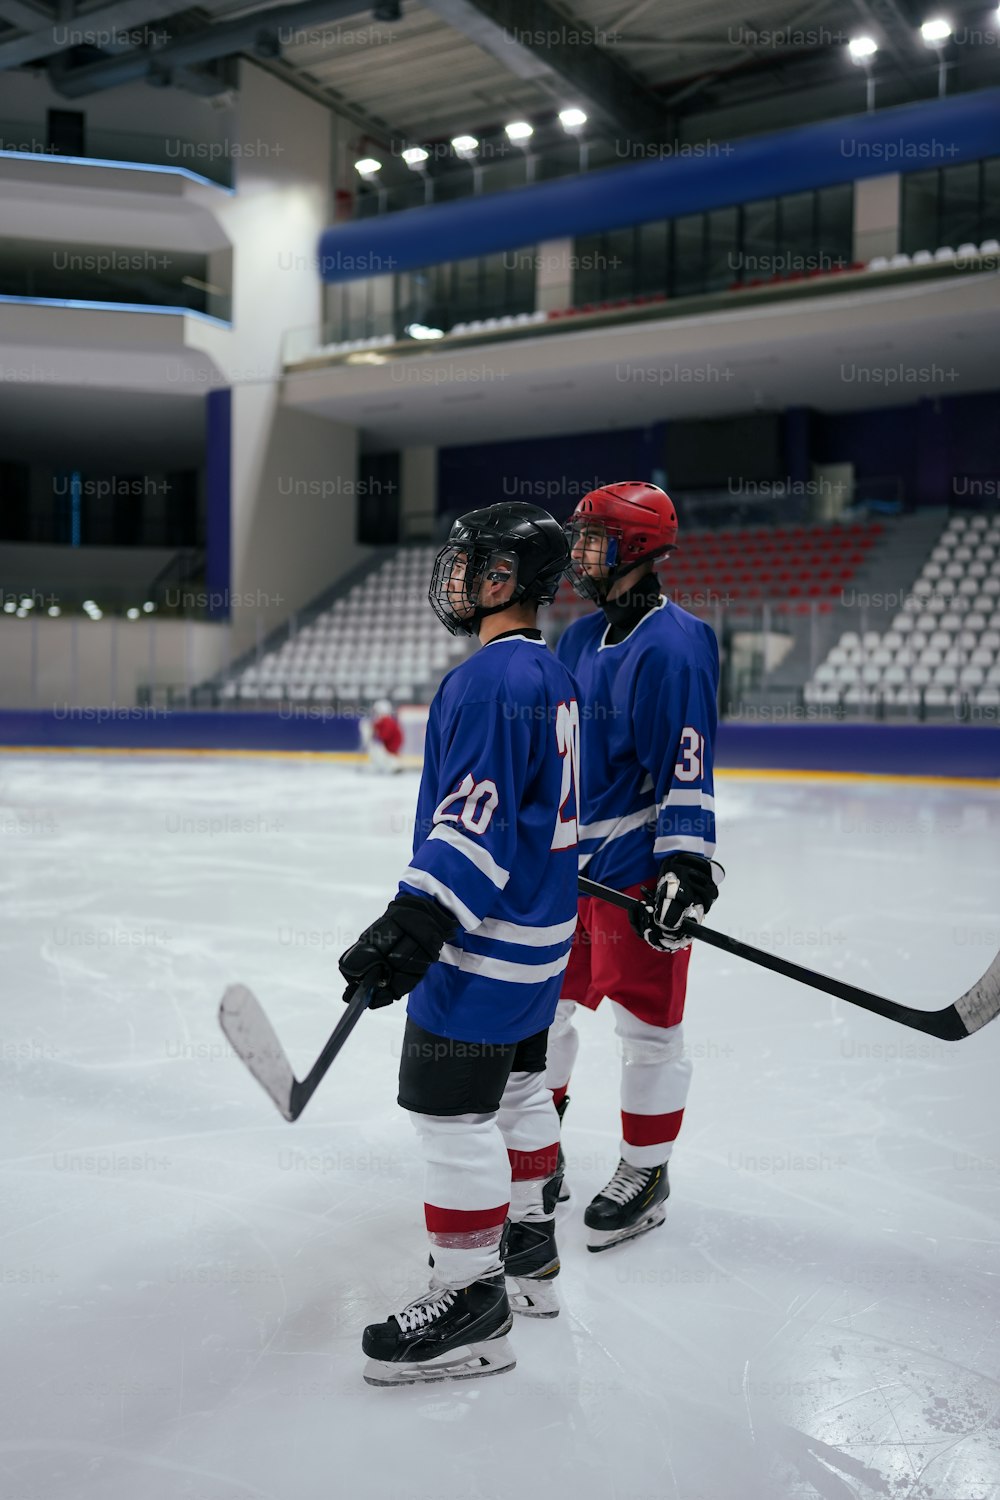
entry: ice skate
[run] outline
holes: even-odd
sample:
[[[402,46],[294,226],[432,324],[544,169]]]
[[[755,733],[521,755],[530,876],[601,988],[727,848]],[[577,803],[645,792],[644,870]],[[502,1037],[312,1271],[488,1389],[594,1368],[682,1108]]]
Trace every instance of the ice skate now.
[[[381,1323],[369,1325],[363,1332],[362,1347],[369,1358],[362,1375],[366,1383],[378,1386],[423,1384],[450,1379],[468,1379],[505,1372],[515,1367],[515,1354],[505,1336],[513,1324],[502,1271],[456,1291],[432,1283],[429,1290]]]
[[[612,1179],[591,1202],[585,1211],[584,1222],[587,1228],[587,1249],[596,1253],[633,1238],[663,1224],[665,1217],[665,1201],[669,1195],[667,1163],[647,1168],[636,1168],[621,1159]]]
[[[501,1251],[508,1283],[508,1294],[511,1310],[528,1317],[549,1318],[559,1315],[559,1302],[552,1282],[559,1273],[560,1263],[555,1238],[555,1227],[552,1219],[513,1223],[509,1221],[505,1227]]]

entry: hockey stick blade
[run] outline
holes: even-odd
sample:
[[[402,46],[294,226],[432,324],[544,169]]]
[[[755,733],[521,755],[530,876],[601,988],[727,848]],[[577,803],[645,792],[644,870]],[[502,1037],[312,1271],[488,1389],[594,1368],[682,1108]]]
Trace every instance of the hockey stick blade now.
[[[982,978],[955,1002],[937,1011],[927,1012],[892,1001],[761,950],[701,924],[687,920],[681,925],[685,935],[869,1011],[942,1040],[960,1040],[992,1021],[1000,1012],[1000,952]],[[581,894],[603,900],[628,911],[636,904],[636,899],[580,875],[578,883]]]
[[[316,1062],[303,1080],[296,1079],[288,1059],[267,1016],[256,997],[245,985],[235,984],[227,987],[219,1008],[219,1021],[221,1028],[237,1055],[275,1104],[282,1116],[290,1122],[298,1118],[371,999],[371,989],[365,985],[357,988]]]

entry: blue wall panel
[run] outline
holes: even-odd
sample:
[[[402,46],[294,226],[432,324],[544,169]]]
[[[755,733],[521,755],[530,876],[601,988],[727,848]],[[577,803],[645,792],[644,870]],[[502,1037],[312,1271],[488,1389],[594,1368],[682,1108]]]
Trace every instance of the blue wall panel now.
[[[541,505],[561,520],[566,519],[584,493],[600,484],[627,479],[651,479],[664,463],[665,423],[658,423],[646,427],[444,448],[439,450],[438,509],[443,515],[500,502],[516,500]]]
[[[319,253],[325,281],[346,281],[365,276],[372,264],[389,266],[398,272],[560,238],[596,232],[896,172],[951,165],[1000,154],[1000,90],[993,89],[812,124],[787,131],[690,148],[707,154],[665,157],[443,205],[433,205],[332,226],[321,235]]]
[[[1000,780],[1000,728],[996,725],[930,725],[910,726],[872,723],[752,724],[725,721],[718,726],[717,763],[723,769],[791,769],[806,771],[986,779]]]
[[[1000,727],[994,725],[907,726],[883,724],[753,724],[724,722],[719,726],[718,763],[721,769],[768,769],[989,779],[1000,782]],[[234,712],[230,713],[87,709],[74,711],[74,717],[45,711],[0,711],[0,746],[70,748],[126,748],[164,751],[199,749],[300,751],[356,751],[359,744],[358,719],[298,713],[287,719],[276,713]]]
[[[208,393],[206,400],[206,539],[205,576],[209,618],[226,620],[230,613],[231,567],[231,389],[225,388]]]
[[[305,751],[353,751],[359,748],[358,719],[301,710],[285,718],[280,713],[142,710],[122,708],[84,708],[57,714],[50,711],[0,711],[0,745],[90,748],[125,748],[164,751],[198,749]]]

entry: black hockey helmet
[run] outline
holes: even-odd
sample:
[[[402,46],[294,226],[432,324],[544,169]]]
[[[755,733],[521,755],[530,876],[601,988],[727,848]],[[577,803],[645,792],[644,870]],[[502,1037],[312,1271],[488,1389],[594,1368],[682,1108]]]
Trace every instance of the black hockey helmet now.
[[[523,502],[504,502],[470,512],[457,519],[436,558],[428,595],[433,610],[453,635],[476,635],[480,619],[525,600],[544,605],[552,602],[569,563],[569,547],[560,525],[545,509]],[[483,582],[498,583],[514,579],[513,594],[501,604],[485,607],[478,602]]]

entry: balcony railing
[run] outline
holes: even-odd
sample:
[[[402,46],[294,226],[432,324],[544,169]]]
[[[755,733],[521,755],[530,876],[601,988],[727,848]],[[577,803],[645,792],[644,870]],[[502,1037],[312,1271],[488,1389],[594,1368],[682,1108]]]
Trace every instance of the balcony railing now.
[[[233,152],[227,141],[197,141],[181,137],[139,132],[86,128],[82,150],[72,155],[50,144],[46,128],[42,123],[4,120],[0,122],[0,153],[36,157],[41,160],[76,160],[165,171],[184,172],[227,189],[233,188]]]

